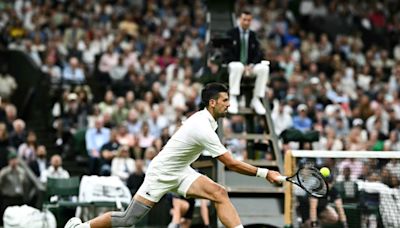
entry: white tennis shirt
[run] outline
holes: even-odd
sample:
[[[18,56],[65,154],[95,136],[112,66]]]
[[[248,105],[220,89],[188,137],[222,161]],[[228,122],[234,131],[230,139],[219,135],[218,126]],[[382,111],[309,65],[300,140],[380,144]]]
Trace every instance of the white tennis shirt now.
[[[228,151],[222,143],[215,131],[219,126],[207,109],[203,110],[199,111],[189,117],[175,133],[156,157],[152,161],[149,168],[156,169],[156,170],[170,174],[179,174],[199,157],[203,150],[208,151],[213,158],[221,155]]]

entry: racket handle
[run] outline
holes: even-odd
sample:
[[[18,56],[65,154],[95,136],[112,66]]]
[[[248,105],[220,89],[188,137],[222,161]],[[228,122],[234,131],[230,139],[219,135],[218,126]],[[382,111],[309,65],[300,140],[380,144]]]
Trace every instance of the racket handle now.
[[[282,183],[285,181],[286,181],[287,177],[285,176],[278,176],[278,180],[281,184]]]

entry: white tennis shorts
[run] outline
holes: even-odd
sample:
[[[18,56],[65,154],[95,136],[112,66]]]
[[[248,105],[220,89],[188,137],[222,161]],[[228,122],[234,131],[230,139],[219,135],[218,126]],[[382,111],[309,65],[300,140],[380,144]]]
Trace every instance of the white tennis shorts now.
[[[187,192],[189,188],[196,179],[202,175],[194,170],[193,168],[187,166],[187,168],[177,175],[178,174],[165,173],[153,168],[146,173],[145,179],[143,183],[139,189],[137,193],[144,198],[153,202],[157,202],[168,192],[175,192],[185,197]]]

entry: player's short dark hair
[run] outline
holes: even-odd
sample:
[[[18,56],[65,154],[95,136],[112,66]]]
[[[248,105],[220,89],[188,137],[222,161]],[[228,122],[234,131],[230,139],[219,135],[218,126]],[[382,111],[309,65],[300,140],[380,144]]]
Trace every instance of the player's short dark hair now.
[[[201,100],[200,109],[201,109],[208,106],[210,100],[212,99],[216,99],[219,97],[219,93],[224,92],[228,92],[228,89],[224,84],[220,83],[213,82],[206,85],[203,89],[201,93]]]
[[[244,14],[247,15],[252,15],[252,13],[248,10],[242,10],[241,12],[240,10],[240,15]]]

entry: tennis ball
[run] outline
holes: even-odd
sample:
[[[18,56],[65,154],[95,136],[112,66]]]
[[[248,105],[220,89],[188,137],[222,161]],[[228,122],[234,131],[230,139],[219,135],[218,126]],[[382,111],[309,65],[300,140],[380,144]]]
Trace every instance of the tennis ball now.
[[[330,171],[329,168],[325,167],[323,167],[320,169],[320,173],[325,177],[328,177],[330,175]]]

